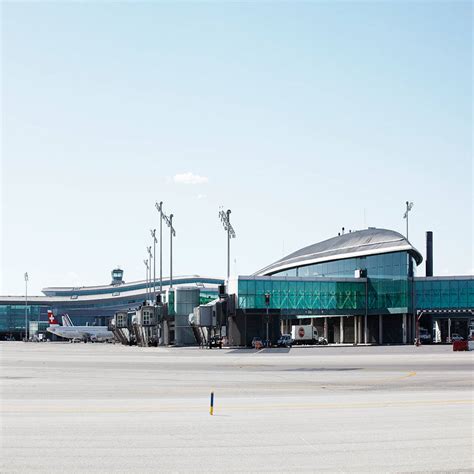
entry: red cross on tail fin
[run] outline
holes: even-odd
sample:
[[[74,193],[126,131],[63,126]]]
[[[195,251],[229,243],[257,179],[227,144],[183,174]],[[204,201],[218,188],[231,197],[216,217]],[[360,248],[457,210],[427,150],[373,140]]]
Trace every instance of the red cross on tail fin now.
[[[51,326],[52,325],[59,325],[59,324],[54,315],[52,311],[50,310],[48,310],[48,320]]]

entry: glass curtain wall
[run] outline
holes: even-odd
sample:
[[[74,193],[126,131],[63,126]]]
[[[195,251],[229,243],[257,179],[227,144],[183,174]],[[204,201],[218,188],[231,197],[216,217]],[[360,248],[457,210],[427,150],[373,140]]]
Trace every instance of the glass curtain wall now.
[[[416,309],[469,309],[474,308],[474,278],[454,279],[427,278],[425,279],[415,280]]]
[[[409,259],[413,258],[406,252],[395,252],[391,253],[344,259],[299,267],[276,273],[272,276],[324,277],[333,278],[353,278],[355,270],[366,269],[368,280],[368,304],[370,313],[391,312],[406,312],[410,310],[411,304],[411,287],[408,276],[409,272]]]
[[[0,332],[4,333],[24,331],[25,325],[25,305],[0,305]],[[41,311],[41,306],[37,305],[28,305],[27,307],[28,321],[36,321],[39,319]]]
[[[241,309],[265,309],[265,293],[270,293],[270,308],[284,310],[309,310],[316,313],[322,310],[346,310],[350,312],[361,312],[365,306],[365,282],[332,281],[314,281],[303,279],[290,280],[266,277],[256,279],[239,277],[238,286],[238,304]]]

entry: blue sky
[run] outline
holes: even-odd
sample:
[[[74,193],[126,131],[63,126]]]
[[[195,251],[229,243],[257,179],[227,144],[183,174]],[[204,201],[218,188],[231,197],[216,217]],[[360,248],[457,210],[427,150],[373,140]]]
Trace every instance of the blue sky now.
[[[121,265],[127,281],[143,278],[146,246],[150,244],[149,228],[159,226],[154,201],[163,200],[165,211],[175,213],[174,273],[224,276],[226,269],[226,238],[218,217],[219,206],[230,208],[237,237],[232,243],[233,273],[248,274],[301,247],[336,235],[342,226],[355,230],[371,225],[405,232],[404,204],[407,199],[416,203],[410,216],[410,240],[424,254],[424,231],[434,230],[435,274],[473,274],[472,251],[472,6],[470,2],[146,3],[2,3],[2,253],[0,294],[23,293],[23,273],[28,270],[33,294],[46,286],[106,283],[113,266]],[[168,242],[166,238],[164,268],[168,269]],[[202,177],[195,184],[189,175]]]

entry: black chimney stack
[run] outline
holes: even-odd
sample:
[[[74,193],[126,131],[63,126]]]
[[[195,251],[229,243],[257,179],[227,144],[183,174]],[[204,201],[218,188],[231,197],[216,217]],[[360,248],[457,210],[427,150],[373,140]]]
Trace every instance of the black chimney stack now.
[[[431,231],[427,231],[426,234],[426,268],[425,275],[428,277],[433,276],[433,232]]]

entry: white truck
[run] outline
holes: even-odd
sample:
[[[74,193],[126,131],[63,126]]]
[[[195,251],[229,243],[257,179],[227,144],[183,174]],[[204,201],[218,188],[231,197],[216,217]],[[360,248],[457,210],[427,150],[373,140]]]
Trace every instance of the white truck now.
[[[314,326],[310,325],[297,325],[292,327],[292,334],[293,344],[320,344],[325,345],[329,343],[324,337],[320,337],[317,330]]]

